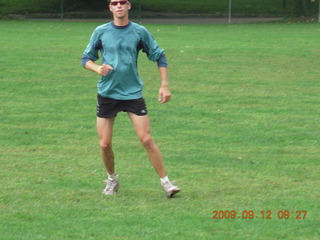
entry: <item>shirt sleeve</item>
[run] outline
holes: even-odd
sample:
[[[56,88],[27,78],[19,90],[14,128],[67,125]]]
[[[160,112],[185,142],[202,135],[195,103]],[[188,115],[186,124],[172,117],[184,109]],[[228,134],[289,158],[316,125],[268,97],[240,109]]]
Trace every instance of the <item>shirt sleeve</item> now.
[[[143,28],[142,37],[143,48],[143,52],[146,52],[148,58],[152,61],[157,61],[159,65],[159,59],[162,64],[165,62],[166,64],[166,59],[164,54],[164,50],[160,48],[150,32],[145,28]]]
[[[158,67],[163,67],[167,68],[168,66],[168,65],[165,53],[162,53],[162,54],[158,60],[157,59],[157,63]]]
[[[92,35],[90,39],[89,43],[86,48],[83,54],[82,59],[82,66],[84,67],[86,63],[90,60],[95,61],[99,59],[99,50],[103,49],[102,48],[102,44],[100,39],[99,39],[97,31],[95,30]]]

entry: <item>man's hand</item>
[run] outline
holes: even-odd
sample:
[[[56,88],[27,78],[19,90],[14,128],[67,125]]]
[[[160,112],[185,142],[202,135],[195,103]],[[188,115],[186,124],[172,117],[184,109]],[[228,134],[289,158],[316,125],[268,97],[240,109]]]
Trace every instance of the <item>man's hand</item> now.
[[[91,60],[90,60],[86,62],[85,67],[87,69],[94,72],[98,73],[99,75],[106,76],[108,75],[109,71],[113,70],[113,67],[109,65],[106,64],[100,65],[97,64]]]
[[[99,66],[97,70],[97,72],[98,74],[103,76],[107,76],[110,70],[113,70],[113,67],[109,65],[105,64],[104,64],[100,66]]]
[[[171,95],[170,91],[168,87],[161,86],[159,90],[158,101],[163,104],[164,103],[169,102],[171,97]]]

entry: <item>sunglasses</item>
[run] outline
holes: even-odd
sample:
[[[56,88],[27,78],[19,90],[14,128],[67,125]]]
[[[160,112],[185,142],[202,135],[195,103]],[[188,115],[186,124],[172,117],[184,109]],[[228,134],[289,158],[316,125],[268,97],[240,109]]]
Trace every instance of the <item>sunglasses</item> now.
[[[110,2],[110,5],[115,6],[119,5],[117,4],[120,3],[120,5],[124,5],[128,3],[128,1],[124,0],[120,1],[116,1]]]

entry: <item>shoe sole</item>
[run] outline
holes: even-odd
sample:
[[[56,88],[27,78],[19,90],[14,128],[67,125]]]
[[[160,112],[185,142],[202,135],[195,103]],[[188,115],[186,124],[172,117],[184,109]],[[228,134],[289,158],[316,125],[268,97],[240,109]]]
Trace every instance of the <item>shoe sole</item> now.
[[[173,198],[175,194],[179,193],[180,191],[180,189],[175,189],[177,190],[173,190],[168,196],[168,198]]]

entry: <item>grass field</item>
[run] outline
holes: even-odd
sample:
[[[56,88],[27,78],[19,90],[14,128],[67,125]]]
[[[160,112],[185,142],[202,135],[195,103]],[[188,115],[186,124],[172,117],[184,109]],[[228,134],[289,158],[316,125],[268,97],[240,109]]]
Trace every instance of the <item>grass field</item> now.
[[[319,173],[320,140],[319,133],[320,71],[319,24],[254,24],[222,25],[147,25],[149,29],[166,52],[170,65],[170,79],[173,96],[171,103],[160,105],[157,101],[159,78],[155,64],[147,61],[144,55],[140,55],[140,73],[145,83],[145,95],[152,123],[154,137],[162,151],[170,178],[177,179],[182,191],[175,199],[167,199],[161,188],[159,181],[137,139],[126,114],[119,114],[115,125],[114,148],[121,187],[117,196],[107,197],[101,195],[105,173],[100,159],[95,124],[96,84],[99,76],[83,69],[80,64],[80,58],[93,30],[101,22],[0,21],[0,69],[0,169],[0,239],[8,240],[69,239],[241,239],[275,239],[316,240],[320,238]],[[237,211],[236,219],[212,219],[215,211]],[[278,211],[293,211],[289,219],[279,219]],[[255,212],[254,219],[242,219],[242,213],[250,210]],[[297,211],[308,211],[305,219],[296,219]],[[272,211],[271,219],[262,219],[262,211]]]

